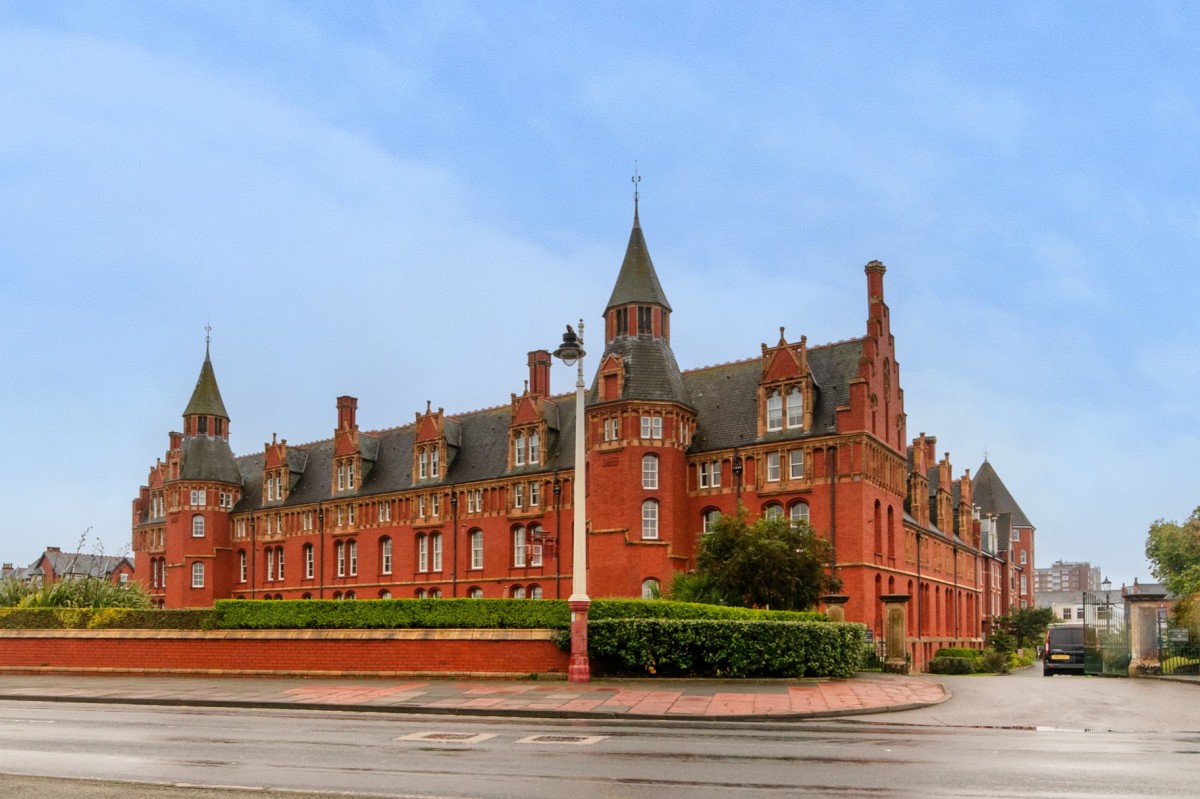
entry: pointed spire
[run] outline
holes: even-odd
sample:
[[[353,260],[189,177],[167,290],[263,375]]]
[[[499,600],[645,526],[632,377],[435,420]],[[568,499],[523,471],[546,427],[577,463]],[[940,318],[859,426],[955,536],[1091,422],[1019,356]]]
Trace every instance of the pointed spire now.
[[[606,311],[615,307],[636,304],[657,304],[669,311],[672,310],[659,281],[650,256],[640,224],[638,213],[638,192],[636,188],[641,176],[635,173],[633,179],[635,187],[634,197],[635,203],[634,219],[626,253],[614,289],[606,307]]]
[[[183,414],[185,417],[196,415],[221,417],[228,420],[229,418],[221,397],[210,358],[209,337],[206,333],[206,349],[205,358],[192,396]],[[206,328],[207,332],[212,329]]]

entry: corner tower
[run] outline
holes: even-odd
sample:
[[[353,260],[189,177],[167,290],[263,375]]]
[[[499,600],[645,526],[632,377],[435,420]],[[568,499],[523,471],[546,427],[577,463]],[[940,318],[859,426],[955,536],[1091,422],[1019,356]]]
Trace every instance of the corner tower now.
[[[590,567],[599,573],[622,576],[611,581],[611,592],[618,595],[635,596],[667,583],[674,571],[687,569],[696,548],[694,525],[686,524],[686,504],[677,500],[687,492],[687,452],[695,429],[696,415],[670,344],[670,306],[651,259],[640,222],[636,191],[634,219],[625,255],[605,312],[605,345],[590,394],[587,416],[588,502],[590,521]]]

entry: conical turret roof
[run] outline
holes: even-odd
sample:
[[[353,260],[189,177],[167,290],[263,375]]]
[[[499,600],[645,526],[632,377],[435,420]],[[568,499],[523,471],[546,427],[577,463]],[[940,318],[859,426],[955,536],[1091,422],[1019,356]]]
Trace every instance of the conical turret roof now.
[[[215,416],[229,419],[218,387],[208,350],[206,345],[206,355],[192,396],[183,414],[185,417],[194,415]]]
[[[1033,528],[1033,526],[990,463],[986,459],[972,480],[972,501],[984,514],[994,514],[1011,513],[1013,526]]]
[[[611,296],[606,307],[606,311],[615,307],[633,304],[658,304],[669,311],[671,308],[660,283],[651,259],[639,221],[637,207],[635,201],[635,216],[624,260]]]

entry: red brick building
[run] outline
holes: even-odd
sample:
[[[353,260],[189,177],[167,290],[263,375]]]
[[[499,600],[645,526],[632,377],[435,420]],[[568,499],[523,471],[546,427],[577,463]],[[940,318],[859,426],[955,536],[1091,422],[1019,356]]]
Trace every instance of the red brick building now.
[[[909,594],[910,647],[919,664],[938,646],[978,641],[982,624],[983,561],[969,475],[953,476],[948,455],[938,458],[935,439],[921,434],[910,445],[881,262],[866,264],[866,330],[861,338],[817,346],[784,334],[745,361],[681,371],[671,348],[671,308],[654,268],[635,209],[633,230],[603,317],[602,337],[589,335],[589,364],[595,367],[584,420],[576,419],[573,394],[552,394],[549,351],[529,352],[525,387],[499,407],[457,415],[426,406],[407,424],[377,432],[358,429],[355,397],[338,397],[332,437],[300,446],[273,439],[257,454],[235,456],[228,443],[230,421],[207,353],[182,425],[133,504],[133,532],[138,574],[162,605],[174,607],[209,605],[215,598],[563,597],[571,594],[573,443],[576,423],[586,424],[588,589],[592,596],[645,596],[692,566],[706,523],[743,503],[752,515],[777,514],[805,520],[833,542],[848,616],[881,633],[883,594]]]

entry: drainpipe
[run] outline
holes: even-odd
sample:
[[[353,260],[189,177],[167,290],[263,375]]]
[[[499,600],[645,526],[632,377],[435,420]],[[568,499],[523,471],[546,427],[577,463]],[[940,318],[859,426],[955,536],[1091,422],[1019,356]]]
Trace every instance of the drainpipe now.
[[[554,473],[553,491],[555,498],[556,530],[554,539],[555,545],[555,593],[556,599],[561,599],[561,565],[560,548],[561,516],[561,498],[562,486],[557,469]]]
[[[256,541],[256,528],[254,515],[251,512],[249,521],[251,537],[250,576],[251,599],[255,599],[255,590],[257,570],[256,567],[256,552],[257,548]]]
[[[318,517],[319,545],[320,554],[319,559],[318,597],[324,599],[325,575],[325,518],[323,505],[319,501],[317,513]]]
[[[453,560],[452,571],[452,596],[457,598],[457,567],[458,557],[457,552],[458,532],[458,493],[456,488],[451,495],[450,501],[452,510],[452,548],[453,552],[452,556]]]

